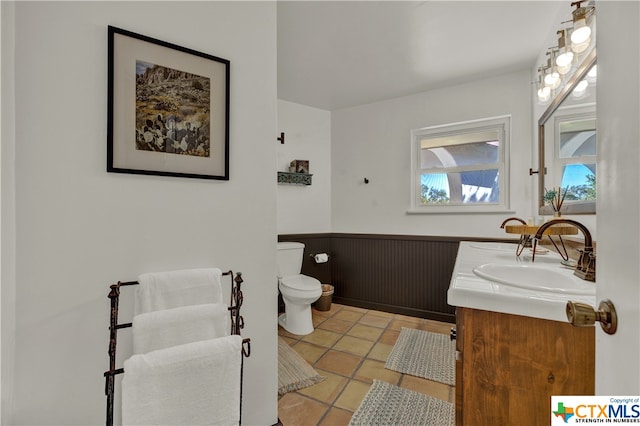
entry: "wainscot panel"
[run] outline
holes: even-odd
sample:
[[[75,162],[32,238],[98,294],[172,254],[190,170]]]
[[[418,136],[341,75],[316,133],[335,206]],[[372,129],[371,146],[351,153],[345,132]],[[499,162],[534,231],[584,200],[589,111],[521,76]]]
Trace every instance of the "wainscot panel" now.
[[[299,241],[306,245],[302,273],[317,278],[323,283],[331,283],[335,289],[332,302],[353,306],[455,323],[455,307],[447,305],[447,294],[460,240],[498,241],[494,239],[475,238],[397,235],[324,233],[320,234],[294,234],[280,235],[278,241]],[[312,255],[318,253],[329,253],[329,263],[316,264]]]

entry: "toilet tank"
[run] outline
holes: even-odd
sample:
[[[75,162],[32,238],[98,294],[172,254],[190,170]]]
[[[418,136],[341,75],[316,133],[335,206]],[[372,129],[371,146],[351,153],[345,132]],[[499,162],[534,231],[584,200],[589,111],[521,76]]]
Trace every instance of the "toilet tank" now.
[[[300,274],[302,263],[305,244],[298,242],[279,242],[277,245],[277,257],[278,277],[282,277]]]

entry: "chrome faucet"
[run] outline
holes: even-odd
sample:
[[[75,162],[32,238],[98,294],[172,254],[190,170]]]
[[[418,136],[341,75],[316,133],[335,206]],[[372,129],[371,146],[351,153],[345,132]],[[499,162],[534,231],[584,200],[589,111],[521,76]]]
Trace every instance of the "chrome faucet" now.
[[[593,248],[593,244],[592,237],[588,229],[582,224],[574,220],[561,218],[549,221],[540,226],[534,237],[534,248],[532,261],[535,261],[535,249],[538,241],[542,239],[543,234],[546,230],[548,228],[554,225],[564,223],[569,224],[581,230],[584,236],[584,248],[578,250],[580,255],[573,274],[585,280],[595,282],[596,258]]]

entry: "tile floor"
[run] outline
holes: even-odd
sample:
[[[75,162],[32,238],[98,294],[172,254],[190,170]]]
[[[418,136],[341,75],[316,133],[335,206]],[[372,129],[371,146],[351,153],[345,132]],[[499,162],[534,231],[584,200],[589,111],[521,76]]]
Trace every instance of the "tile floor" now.
[[[452,324],[352,307],[333,303],[330,311],[313,311],[314,332],[305,336],[294,335],[279,327],[279,335],[320,373],[327,378],[323,382],[301,390],[285,394],[278,402],[278,416],[284,426],[317,425],[328,425],[332,426],[347,425],[353,413],[357,409],[372,383],[374,378],[454,403],[455,399],[455,387],[385,369],[384,365],[403,326],[448,335]]]

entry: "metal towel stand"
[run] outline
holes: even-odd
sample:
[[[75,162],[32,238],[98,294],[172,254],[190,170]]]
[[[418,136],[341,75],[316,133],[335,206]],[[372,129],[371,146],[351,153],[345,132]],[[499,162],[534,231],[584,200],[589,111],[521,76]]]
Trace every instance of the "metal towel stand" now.
[[[124,373],[124,368],[116,368],[116,360],[117,334],[119,329],[128,328],[132,327],[132,323],[128,323],[118,324],[118,309],[120,293],[120,287],[138,285],[139,281],[134,281],[120,282],[110,285],[110,290],[108,297],[110,300],[110,324],[109,328],[110,332],[108,353],[109,355],[109,370],[103,374],[106,380],[105,389],[105,393],[107,397],[106,414],[106,426],[113,426],[113,420],[115,376]],[[244,320],[240,313],[240,309],[243,302],[243,294],[241,288],[243,281],[241,271],[235,274],[230,270],[221,274],[224,276],[230,276],[231,280],[231,302],[229,308],[231,323],[231,335],[241,335],[241,331],[244,327]],[[242,355],[240,375],[240,425],[242,416],[242,393],[243,371],[243,362],[245,357],[249,357],[251,350],[249,337],[242,340]]]

